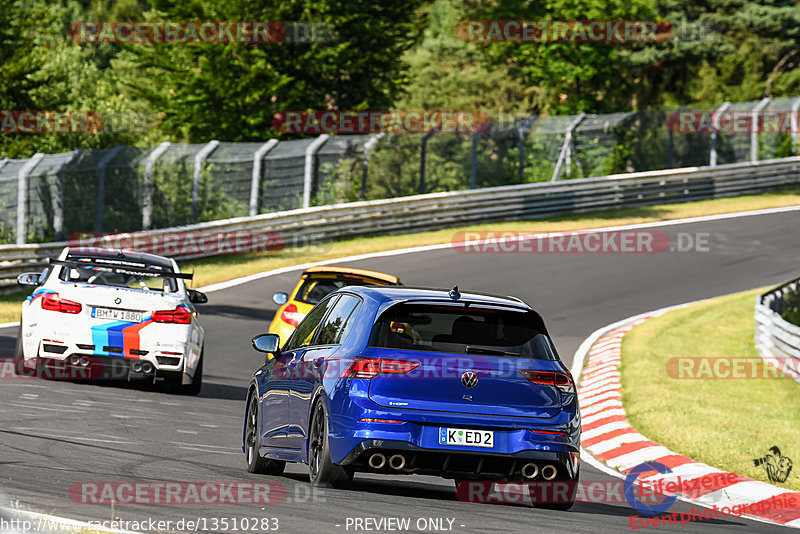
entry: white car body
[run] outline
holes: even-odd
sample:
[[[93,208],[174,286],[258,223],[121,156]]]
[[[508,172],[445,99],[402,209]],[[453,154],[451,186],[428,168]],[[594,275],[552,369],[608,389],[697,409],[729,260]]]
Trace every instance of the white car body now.
[[[183,386],[202,381],[201,358],[204,342],[204,331],[197,319],[197,313],[182,278],[154,276],[123,271],[140,264],[156,273],[181,273],[174,260],[160,256],[115,250],[93,250],[65,248],[57,259],[63,262],[86,262],[77,267],[55,263],[39,278],[38,287],[22,304],[20,356],[24,359],[24,368],[35,368],[43,360],[61,361],[67,364],[86,367],[88,362],[125,369],[125,376],[113,378],[133,379],[164,380]],[[163,280],[163,289],[148,289],[142,280]],[[172,316],[163,312],[177,312],[178,322],[162,322]],[[98,263],[109,265],[108,269],[97,267]],[[71,311],[58,311],[44,307],[66,309]],[[129,288],[125,283],[139,285]],[[72,302],[56,305],[64,300]]]

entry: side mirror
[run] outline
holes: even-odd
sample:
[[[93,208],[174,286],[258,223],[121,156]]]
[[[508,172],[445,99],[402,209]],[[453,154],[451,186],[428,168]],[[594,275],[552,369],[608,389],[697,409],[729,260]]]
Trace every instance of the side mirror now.
[[[283,292],[278,292],[274,294],[273,295],[273,301],[280,306],[288,302],[289,298],[288,294]]]
[[[189,288],[188,293],[189,302],[202,304],[203,303],[207,303],[208,301],[207,295],[199,291],[190,289]]]
[[[252,344],[254,349],[260,352],[271,354],[275,354],[279,353],[280,339],[277,334],[262,334],[254,337],[252,340]]]
[[[17,279],[17,283],[22,286],[26,286],[35,287],[40,285],[40,280],[42,279],[40,273],[32,272],[29,272],[18,275]]]

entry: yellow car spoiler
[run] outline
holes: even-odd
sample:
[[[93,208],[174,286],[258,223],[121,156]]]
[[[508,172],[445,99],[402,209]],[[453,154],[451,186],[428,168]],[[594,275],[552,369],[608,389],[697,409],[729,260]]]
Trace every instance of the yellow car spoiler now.
[[[325,266],[315,266],[305,270],[301,276],[304,279],[309,277],[309,275],[343,275],[351,277],[356,277],[368,280],[375,280],[391,285],[401,285],[400,279],[396,276],[380,272],[362,269],[345,267]]]

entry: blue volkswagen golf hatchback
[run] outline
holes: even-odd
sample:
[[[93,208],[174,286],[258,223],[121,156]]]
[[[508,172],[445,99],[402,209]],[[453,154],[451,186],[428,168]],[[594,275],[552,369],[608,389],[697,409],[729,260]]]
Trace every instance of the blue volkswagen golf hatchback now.
[[[253,338],[254,349],[268,354],[264,365],[254,373],[248,391],[242,446],[250,472],[281,474],[287,461],[307,463],[313,486],[346,486],[357,471],[393,475],[418,473],[459,480],[542,481],[577,481],[579,473],[580,416],[573,378],[560,359],[540,315],[519,299],[451,290],[368,286],[342,288],[318,303],[283,344],[276,334],[263,334]]]

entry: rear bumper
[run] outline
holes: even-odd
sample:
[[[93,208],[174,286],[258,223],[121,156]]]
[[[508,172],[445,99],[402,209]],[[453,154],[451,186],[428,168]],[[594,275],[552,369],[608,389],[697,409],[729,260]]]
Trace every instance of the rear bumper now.
[[[367,463],[370,456],[376,452],[387,454],[403,453],[413,472],[463,479],[477,478],[516,478],[527,459],[542,464],[553,463],[558,465],[560,479],[571,479],[577,469],[576,461],[580,453],[580,419],[578,415],[562,412],[563,419],[547,421],[529,419],[490,417],[457,417],[453,414],[431,413],[383,413],[365,413],[364,417],[398,420],[403,423],[391,423],[355,421],[351,426],[332,427],[329,437],[332,462],[351,466],[359,470],[374,471]],[[439,444],[440,431],[442,427],[490,430],[494,432],[494,447],[488,448]],[[478,465],[482,457],[485,465]]]
[[[551,465],[555,468],[557,480],[575,480],[579,467],[579,452],[552,451],[546,450],[525,450],[510,454],[506,454],[476,450],[468,451],[449,449],[429,449],[418,447],[407,442],[371,439],[362,441],[339,463],[343,465],[347,465],[358,471],[392,474],[423,474],[463,480],[524,480],[523,467],[531,463],[536,465],[537,478],[531,480],[540,479],[545,466]],[[398,468],[400,461],[389,461],[396,456],[402,457],[402,467]],[[376,454],[384,457],[377,456],[373,464],[369,460]],[[375,466],[386,460],[379,468]]]
[[[69,360],[72,356],[90,358],[94,361],[110,366],[114,365],[118,367],[126,366],[130,368],[134,362],[139,362],[138,368],[147,362],[155,370],[163,372],[181,372],[184,368],[184,363],[187,358],[186,352],[182,347],[175,345],[166,346],[161,349],[152,350],[123,348],[124,347],[98,346],[87,340],[85,344],[71,341],[54,341],[46,338],[38,344],[37,354],[39,358],[57,361]]]
[[[62,380],[111,380],[160,382],[167,381],[174,382],[182,379],[184,374],[181,370],[169,371],[158,369],[151,361],[117,357],[101,356],[77,353],[65,354],[53,359],[49,356],[25,359],[21,372],[27,376],[47,379]]]

